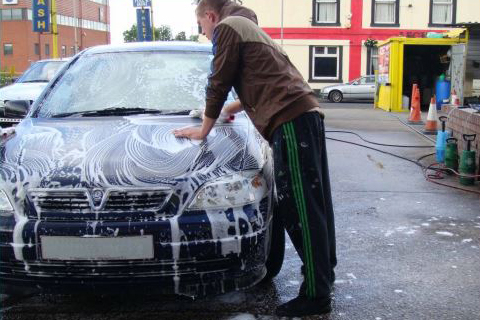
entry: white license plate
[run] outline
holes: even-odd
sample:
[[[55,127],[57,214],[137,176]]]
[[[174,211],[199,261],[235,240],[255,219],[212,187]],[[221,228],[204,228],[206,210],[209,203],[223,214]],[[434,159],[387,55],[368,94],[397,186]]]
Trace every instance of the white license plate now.
[[[42,258],[47,260],[126,260],[153,259],[154,255],[153,240],[152,234],[147,236],[119,237],[77,237],[55,236],[40,236],[41,244]]]

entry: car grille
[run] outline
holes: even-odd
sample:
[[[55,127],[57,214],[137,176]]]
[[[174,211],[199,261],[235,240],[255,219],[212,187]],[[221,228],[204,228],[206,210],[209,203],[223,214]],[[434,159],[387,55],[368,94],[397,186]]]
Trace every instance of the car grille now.
[[[0,276],[5,275],[14,274],[18,276],[27,275],[31,277],[66,277],[70,278],[85,277],[97,278],[106,276],[111,277],[126,278],[160,276],[170,276],[186,274],[193,274],[207,272],[220,272],[225,271],[241,264],[239,257],[230,257],[205,260],[189,259],[152,261],[130,261],[124,262],[106,261],[98,262],[87,261],[63,262],[48,261],[44,262],[32,261],[26,261],[29,270],[25,270],[25,263],[22,261],[0,261]]]
[[[59,219],[63,220],[71,218],[75,220],[88,220],[108,216],[125,213],[160,213],[170,199],[172,192],[171,188],[158,188],[156,189],[137,189],[115,190],[106,190],[102,197],[97,198],[92,195],[94,191],[83,189],[74,190],[68,189],[34,189],[29,192],[29,200],[33,205],[35,213],[30,214],[40,219]]]

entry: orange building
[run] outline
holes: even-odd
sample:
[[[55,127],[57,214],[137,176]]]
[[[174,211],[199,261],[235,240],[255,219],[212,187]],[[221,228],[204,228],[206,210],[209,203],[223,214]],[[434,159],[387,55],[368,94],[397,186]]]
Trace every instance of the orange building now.
[[[32,0],[0,0],[0,68],[2,69],[14,67],[17,72],[22,72],[29,67],[31,63],[43,59],[52,58],[53,50],[53,39],[51,33],[43,33],[33,32],[32,21]],[[58,57],[69,57],[86,48],[91,46],[110,43],[110,19],[109,0],[56,0],[57,8],[58,40]]]

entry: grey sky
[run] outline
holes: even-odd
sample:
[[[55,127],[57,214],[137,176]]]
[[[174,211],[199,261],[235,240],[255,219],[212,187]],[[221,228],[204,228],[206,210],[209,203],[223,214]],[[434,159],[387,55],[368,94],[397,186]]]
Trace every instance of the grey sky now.
[[[192,0],[152,0],[154,16],[154,25],[157,27],[161,25],[169,25],[172,29],[174,37],[178,32],[185,31],[188,36],[192,34],[197,34],[197,25],[194,11],[196,6],[192,5]],[[110,0],[111,16],[111,42],[114,44],[123,43],[123,31],[130,29],[132,25],[136,23],[136,12],[132,0]]]

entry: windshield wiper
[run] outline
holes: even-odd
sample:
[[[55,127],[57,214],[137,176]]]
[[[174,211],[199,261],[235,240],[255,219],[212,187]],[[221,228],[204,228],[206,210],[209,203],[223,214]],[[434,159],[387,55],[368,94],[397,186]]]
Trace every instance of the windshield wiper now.
[[[183,114],[188,115],[190,111],[189,110],[177,111],[165,111],[156,109],[138,108],[126,108],[115,107],[109,108],[96,110],[84,111],[72,112],[55,114],[50,117],[55,118],[61,118],[73,116],[91,117],[98,116],[123,115],[144,114],[150,114],[173,115],[179,115]]]
[[[23,81],[20,83],[47,83],[50,81],[48,80],[42,80],[39,79],[35,80],[29,80]]]
[[[192,110],[183,110],[175,111],[171,110],[169,111],[162,111],[161,114],[164,115],[189,115],[191,111]]]

